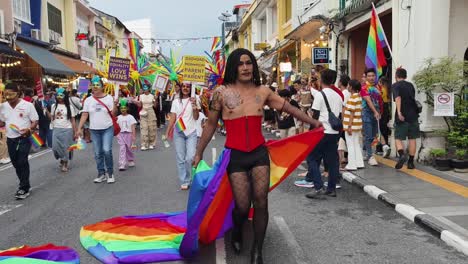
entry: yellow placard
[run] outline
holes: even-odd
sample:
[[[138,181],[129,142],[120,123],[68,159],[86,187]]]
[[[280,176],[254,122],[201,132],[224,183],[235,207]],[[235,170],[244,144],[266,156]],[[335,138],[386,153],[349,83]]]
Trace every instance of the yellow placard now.
[[[206,60],[204,56],[184,56],[183,59],[183,79],[184,81],[205,83],[205,68]]]

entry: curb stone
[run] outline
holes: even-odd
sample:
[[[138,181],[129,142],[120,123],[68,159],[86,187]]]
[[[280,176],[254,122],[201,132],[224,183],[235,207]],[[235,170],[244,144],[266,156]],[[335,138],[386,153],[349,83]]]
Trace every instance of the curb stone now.
[[[369,183],[364,179],[350,172],[343,172],[343,178],[350,183],[356,185],[373,198],[382,202],[393,209],[406,218],[410,220],[430,233],[443,241],[448,245],[463,253],[468,256],[468,238],[460,235],[450,230],[449,226],[432,216],[427,214],[408,204],[397,197]]]

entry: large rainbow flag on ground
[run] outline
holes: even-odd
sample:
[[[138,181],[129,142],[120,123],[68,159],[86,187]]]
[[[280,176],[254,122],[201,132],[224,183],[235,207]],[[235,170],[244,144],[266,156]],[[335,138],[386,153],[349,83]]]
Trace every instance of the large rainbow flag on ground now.
[[[80,240],[84,248],[102,262],[106,264],[127,263],[146,263],[179,260],[192,258],[197,254],[199,242],[207,244],[223,236],[232,226],[231,214],[234,203],[229,181],[226,172],[230,159],[230,149],[225,149],[221,154],[218,160],[211,169],[202,161],[196,171],[191,188],[186,212],[148,214],[148,215],[117,217],[94,224],[82,227],[80,234]],[[306,157],[323,137],[323,129],[321,128],[282,140],[266,142],[270,157],[270,191],[272,190],[288,177]]]
[[[36,247],[24,246],[9,249],[4,251],[0,251],[0,264],[80,264],[78,253],[74,250],[70,248],[61,246],[57,246],[52,244],[47,244],[45,245]]]
[[[383,28],[377,15],[377,13],[374,7],[372,7],[372,11],[369,35],[368,38],[368,43],[367,45],[365,63],[367,68],[374,68],[378,79],[382,74],[383,70],[382,68],[387,65],[387,64],[383,48],[387,47],[386,42],[385,34]]]

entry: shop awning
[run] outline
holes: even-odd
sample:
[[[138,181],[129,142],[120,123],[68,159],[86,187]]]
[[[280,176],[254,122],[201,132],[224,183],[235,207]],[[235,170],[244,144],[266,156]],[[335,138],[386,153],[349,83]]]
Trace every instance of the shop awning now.
[[[276,53],[275,53],[269,56],[263,57],[259,59],[259,67],[261,71],[268,75],[271,74],[272,70],[272,68],[277,62],[277,58],[278,54]]]
[[[75,72],[81,74],[85,74],[96,73],[96,69],[93,68],[82,61],[80,60],[57,54],[53,54],[55,58],[56,58],[65,65],[69,68],[73,70]]]
[[[24,57],[21,53],[16,51],[7,44],[5,43],[0,43],[0,55],[2,55],[8,57],[12,57],[20,59],[23,59]]]
[[[45,74],[58,75],[64,75],[66,76],[73,75],[76,73],[70,69],[61,62],[54,57],[53,54],[46,49],[42,47],[36,46],[35,45],[20,41],[17,41],[16,44],[29,56],[44,69]]]
[[[293,39],[298,40],[302,39],[305,41],[310,41],[316,39],[320,36],[320,33],[318,29],[323,25],[323,23],[321,19],[312,19],[305,23],[304,23],[285,36],[286,39]]]

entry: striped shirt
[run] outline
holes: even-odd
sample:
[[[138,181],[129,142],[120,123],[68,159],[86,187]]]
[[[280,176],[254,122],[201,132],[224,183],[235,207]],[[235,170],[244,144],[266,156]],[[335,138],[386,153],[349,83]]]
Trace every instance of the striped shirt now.
[[[361,116],[362,108],[362,99],[359,93],[353,93],[346,103],[343,121],[344,130],[347,130],[349,126],[351,125],[352,130],[354,132],[358,132],[362,130],[362,120]],[[351,115],[354,112],[354,116],[351,124],[350,123]]]

